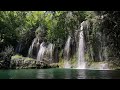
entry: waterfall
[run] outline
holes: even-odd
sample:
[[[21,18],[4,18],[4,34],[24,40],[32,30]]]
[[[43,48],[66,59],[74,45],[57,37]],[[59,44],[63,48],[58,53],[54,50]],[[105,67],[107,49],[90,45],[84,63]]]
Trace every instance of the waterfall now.
[[[52,64],[53,59],[53,56],[54,44],[50,43],[47,45],[47,43],[43,42],[40,44],[39,42],[39,38],[35,38],[32,43],[29,49],[28,53],[28,57],[32,57],[33,59],[33,57],[39,61],[44,59],[43,58],[50,61]]]
[[[80,26],[80,29],[75,31],[75,34],[71,36],[68,36],[67,41],[66,41],[64,49],[62,53],[62,58],[64,58],[64,63],[63,67],[66,68],[76,67],[78,69],[85,69],[90,67],[91,69],[90,65],[86,64],[87,63],[90,61],[94,60],[95,61],[103,62],[98,65],[97,66],[98,69],[106,69],[108,68],[108,64],[104,64],[104,61],[108,60],[109,57],[108,48],[106,44],[107,39],[103,32],[98,30],[94,31],[93,32],[94,28],[92,27],[95,27],[93,23],[92,24],[88,21],[83,21]],[[59,61],[59,57],[58,49],[59,51],[58,47],[55,47],[55,45],[51,43],[45,42],[39,43],[39,39],[42,40],[39,38],[35,38],[32,43],[29,49],[28,54],[29,57],[33,57],[36,52],[37,57],[36,55],[35,58],[37,58],[38,61],[40,61],[44,59],[48,60],[51,63],[53,63],[53,57],[58,63],[57,58]],[[75,54],[71,51],[73,51],[73,47],[75,46],[76,50],[75,49],[76,57],[72,59],[74,60],[71,63],[70,56]],[[76,66],[76,61],[74,61],[77,56],[77,64]],[[73,45],[74,43],[75,45]],[[88,62],[86,62],[87,60]],[[54,50],[55,49],[57,50]],[[94,68],[94,65],[93,66]]]
[[[46,43],[42,42],[40,45],[40,47],[37,57],[37,61],[39,61],[43,60],[44,56],[44,55],[46,48],[44,44]]]
[[[28,53],[28,57],[32,57],[33,49],[34,45],[36,41],[36,37],[32,42],[32,44],[29,49]]]
[[[106,40],[105,35],[100,32],[97,32],[99,44],[98,45],[99,49],[98,47],[99,60],[99,61],[103,62],[101,61],[107,61],[108,59],[108,55],[107,51]]]
[[[33,49],[31,45],[28,52],[28,57],[32,57],[32,51]]]
[[[38,53],[39,45],[39,40],[40,39],[36,38],[32,41],[32,44],[29,49],[28,52],[28,57],[33,57],[34,56],[33,53]],[[35,46],[36,48],[36,52],[34,52],[35,50]]]
[[[69,36],[65,45],[64,52],[65,56],[64,54],[64,59],[68,61],[69,59],[70,54],[69,56],[70,52],[69,54],[70,51],[70,43],[71,37]]]
[[[64,68],[70,68],[72,66],[69,64],[70,52],[70,43],[71,37],[69,36],[65,45],[64,52],[64,61],[65,59],[64,64]]]
[[[78,53],[78,63],[77,68],[80,69],[85,69],[86,64],[85,66],[84,52],[84,37],[83,32],[84,24],[84,20],[81,24],[81,26],[80,30],[81,30],[79,34],[79,40]]]
[[[22,50],[22,43],[19,43],[16,48],[15,52],[20,53]]]
[[[106,39],[104,34],[103,37],[103,52],[104,60],[107,61],[108,61],[108,52],[107,54],[108,49],[106,45]]]
[[[47,48],[48,58],[51,63],[53,62],[53,56],[54,44],[50,43]]]
[[[46,46],[45,44],[47,43],[43,42],[42,42],[40,46],[39,52],[38,52],[37,56],[37,60],[40,61],[44,59],[48,60],[49,61],[51,62],[49,63],[53,63],[53,56],[54,44],[50,43]]]

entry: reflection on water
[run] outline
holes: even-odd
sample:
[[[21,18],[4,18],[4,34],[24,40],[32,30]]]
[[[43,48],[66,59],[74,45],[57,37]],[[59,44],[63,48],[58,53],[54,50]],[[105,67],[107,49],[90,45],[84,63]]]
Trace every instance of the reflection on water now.
[[[45,73],[44,75],[45,71],[46,70],[38,70],[37,73],[36,77],[40,79],[44,78],[45,78]],[[43,78],[41,78],[41,77],[42,77]]]
[[[85,79],[86,77],[86,71],[85,70],[81,70],[81,73],[78,69],[77,71],[78,75],[77,74],[77,79]]]
[[[71,73],[71,69],[65,69],[64,72],[64,79],[70,79],[72,75]]]
[[[118,70],[95,70],[79,69],[23,69],[19,70],[0,70],[0,79],[120,79],[120,71]]]
[[[36,78],[39,79],[50,79],[54,78],[53,71],[53,70],[42,69],[38,69],[40,70],[37,70],[37,73]]]

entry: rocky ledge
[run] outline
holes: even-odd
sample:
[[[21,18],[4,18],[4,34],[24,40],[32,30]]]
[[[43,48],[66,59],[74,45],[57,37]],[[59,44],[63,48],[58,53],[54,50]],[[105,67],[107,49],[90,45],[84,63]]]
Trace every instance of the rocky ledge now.
[[[12,56],[10,64],[10,68],[13,69],[36,69],[49,68],[57,68],[60,66],[56,63],[52,63],[52,64],[48,61],[47,60],[37,61],[37,60],[32,58],[24,57],[17,55],[13,56]]]

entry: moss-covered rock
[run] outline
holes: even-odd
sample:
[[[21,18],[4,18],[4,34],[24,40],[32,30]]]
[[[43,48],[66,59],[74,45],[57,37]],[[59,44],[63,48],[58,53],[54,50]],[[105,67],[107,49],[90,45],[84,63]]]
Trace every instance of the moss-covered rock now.
[[[88,69],[109,69],[109,70],[116,70],[116,69],[120,69],[120,66],[119,63],[117,63],[118,61],[116,60],[117,62],[114,61],[111,61],[111,62],[110,61],[103,61],[103,62],[87,62],[86,68],[88,68]],[[116,63],[117,63],[117,64]]]
[[[19,54],[13,56],[12,55],[11,60],[18,60],[23,59],[25,58],[21,55],[17,55]]]
[[[58,68],[59,66],[59,64],[57,63],[54,63],[50,64],[50,67],[53,68]]]
[[[59,66],[59,68],[63,68],[64,64],[64,60],[61,58],[58,64]]]
[[[13,69],[30,69],[28,68],[32,69],[36,69],[35,68],[39,69],[44,68],[55,68],[60,66],[57,64],[52,63],[54,64],[50,64],[46,61],[48,60],[41,61],[37,61],[36,59],[20,56],[22,55],[14,55],[16,56],[12,56],[11,59],[10,68]]]

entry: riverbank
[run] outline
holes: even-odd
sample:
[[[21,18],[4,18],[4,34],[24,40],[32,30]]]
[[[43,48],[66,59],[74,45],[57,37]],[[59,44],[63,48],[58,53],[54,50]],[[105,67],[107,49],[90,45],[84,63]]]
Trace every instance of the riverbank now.
[[[112,61],[105,61],[97,62],[89,61],[85,62],[85,68],[84,69],[98,70],[120,70],[120,62],[117,61],[119,60],[114,61],[116,60]],[[61,68],[71,68],[82,69],[78,67],[77,66],[77,61],[74,60],[74,62],[72,61],[68,61],[68,62],[70,65],[70,67],[65,67],[65,66],[64,62],[65,63],[62,59],[62,61],[58,63],[60,69]]]
[[[25,57],[18,55],[13,56],[11,58],[9,67],[6,68],[8,69],[40,69],[55,68],[67,68],[65,67],[64,66],[64,61],[62,61],[58,63],[51,63],[50,61],[43,59],[43,61],[38,61],[35,59],[27,57]],[[116,62],[112,62],[114,61],[110,62],[111,61],[107,62],[109,61],[97,62],[88,62],[84,63],[86,64],[86,68],[85,69],[100,70],[114,70],[118,69],[116,70],[120,69],[119,62],[117,62],[119,60],[116,60]],[[74,59],[74,63],[73,61],[69,61],[69,62],[71,66],[72,67],[68,67],[72,69],[73,68],[78,68],[76,67],[77,65],[77,64],[75,60]],[[5,64],[1,64],[4,62],[0,62],[0,69],[7,69],[5,68],[4,67],[3,65]],[[79,67],[78,69],[80,69]]]
[[[49,61],[45,60],[41,61],[37,61],[37,60],[32,58],[20,56],[21,55],[16,55],[11,57],[9,68],[8,66],[7,69],[39,69],[52,68],[58,68],[59,67],[57,63],[50,63]],[[4,67],[4,63],[2,61],[0,64],[0,69],[6,69],[6,67]]]

